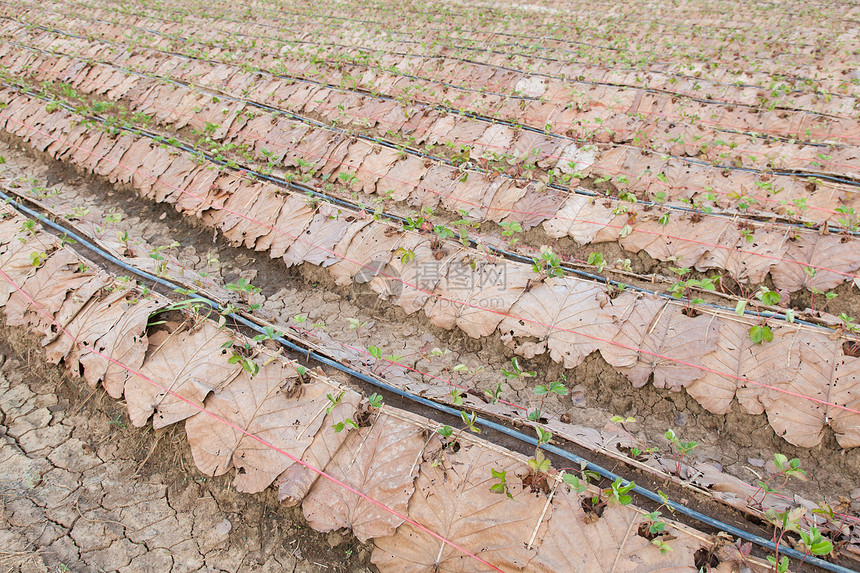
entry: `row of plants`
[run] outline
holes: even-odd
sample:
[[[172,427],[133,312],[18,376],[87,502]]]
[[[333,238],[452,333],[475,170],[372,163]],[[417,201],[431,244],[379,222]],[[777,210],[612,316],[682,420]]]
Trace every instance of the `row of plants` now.
[[[518,486],[535,491],[549,491],[554,481],[562,481],[574,492],[581,495],[582,508],[592,521],[597,521],[608,506],[631,504],[630,492],[635,484],[618,479],[604,488],[589,487],[590,481],[599,482],[599,476],[585,467],[556,470],[541,449],[542,445],[551,443],[554,434],[542,425],[544,402],[548,396],[562,397],[568,394],[566,379],[533,387],[535,399],[526,417],[536,425],[538,445],[518,483],[503,469],[492,468],[490,491],[513,498],[512,487]],[[851,523],[823,502],[812,513],[796,509],[780,511],[769,509],[765,517],[775,525],[774,535],[777,551],[770,561],[783,572],[787,563],[786,558],[779,555],[779,548],[793,531],[801,540],[794,543],[809,555],[826,556],[834,550],[830,538],[840,539],[839,547],[847,543]],[[769,495],[779,495],[790,478],[806,478],[797,459],[788,460],[783,454],[775,454],[774,471],[759,483],[759,488],[746,500],[751,509],[763,509]],[[253,343],[275,338],[283,334],[268,326],[265,332],[242,344],[229,340],[221,346],[232,351],[227,363],[240,366],[252,379],[260,373],[260,366]],[[330,429],[335,433],[350,432],[369,427],[379,414],[384,402],[378,393],[367,397],[366,407],[352,415],[342,412],[331,417]],[[664,504],[645,515],[646,520],[636,532],[649,541],[662,553],[673,551],[673,539],[662,512],[669,499],[664,497]],[[438,433],[443,441],[443,448],[434,463],[444,463],[446,452],[457,452],[463,432],[480,433],[476,414],[463,411],[461,415],[465,427],[455,432],[449,425],[439,428]],[[682,479],[685,458],[698,446],[697,442],[684,442],[670,429],[665,436],[676,465],[675,476]],[[198,300],[194,291],[181,290],[184,301],[166,306],[159,312],[181,311],[189,322],[199,321],[195,316],[205,308]],[[630,442],[629,454],[631,458],[641,459],[658,451],[658,447],[636,447],[627,425],[636,422],[635,418],[615,416],[611,421],[627,429]],[[226,285],[226,291],[236,291],[242,306],[255,310],[248,297],[260,290],[244,279]],[[517,359],[512,359],[510,370],[502,369],[500,374],[504,379],[537,377],[537,373],[523,368]],[[31,239],[37,242],[42,236],[33,220],[21,220],[19,233],[22,242]],[[38,270],[54,250],[53,245],[41,244],[30,256],[34,270]],[[340,406],[346,391],[326,393],[327,415]],[[229,305],[219,311],[219,326],[223,329],[228,322],[227,315],[238,309]],[[495,389],[486,391],[487,398],[494,402],[501,398],[502,387],[500,383]],[[428,353],[428,358],[444,356],[445,352],[435,349]],[[300,377],[306,377],[308,370],[299,364],[296,369]],[[372,354],[381,360],[381,350],[371,346]],[[354,321],[357,332],[364,326],[360,321]],[[148,324],[155,326],[164,322],[151,319]],[[152,294],[145,291],[142,298],[151,300]],[[461,364],[453,367],[454,372],[462,371]],[[807,526],[811,516],[815,525]],[[164,249],[154,249],[158,254]],[[82,266],[78,271],[87,272]]]
[[[834,194],[830,184],[822,185],[814,180],[807,182],[768,176],[757,177],[750,173],[734,172],[735,177],[743,191],[734,190],[726,180],[702,166],[686,166],[665,156],[632,155],[611,150],[602,154],[595,169],[600,173],[597,183],[606,182],[610,189],[627,189],[629,197],[662,201],[684,197],[696,210],[710,212],[714,203],[743,212],[766,213],[774,210],[791,220],[818,221],[829,219],[852,226],[851,206],[842,204],[839,195]],[[532,163],[541,153],[539,147],[531,149],[538,154],[526,153],[527,146],[512,156],[515,165],[507,166],[511,160],[488,151],[474,158],[471,147],[462,144],[456,145],[449,140],[444,146],[435,146],[434,150],[459,147],[459,152],[449,154],[453,163],[500,172],[505,169],[510,176],[538,176],[547,183],[555,185],[579,181],[574,177],[586,175],[591,169],[587,166],[596,159],[596,153],[570,145],[561,155],[560,165],[552,172],[541,174],[540,162]],[[362,122],[355,119],[356,108],[369,105],[356,96],[350,105],[335,95],[329,98],[336,113],[323,112],[326,120],[341,123],[341,116],[351,128]],[[397,129],[378,134],[386,137],[397,134],[399,130],[413,129],[412,120],[400,119]],[[320,109],[319,105],[310,106],[304,98],[298,110],[312,113]],[[405,143],[409,146],[416,141],[415,134],[408,136],[411,141],[393,140],[398,145]],[[624,170],[632,161],[638,161],[637,171]],[[564,158],[572,149],[574,160],[565,165]],[[246,85],[238,97],[244,97],[251,89]],[[435,121],[441,126],[449,122],[445,117]],[[449,124],[443,129],[444,133],[455,133]],[[535,135],[524,131],[518,139]],[[691,190],[696,196],[687,198]],[[465,123],[461,127],[466,130],[469,124]],[[427,116],[432,123],[435,117]],[[590,153],[594,159],[586,159]],[[854,195],[842,195],[846,199]],[[712,187],[711,175],[715,176]]]
[[[221,475],[235,468],[234,486],[242,492],[260,492],[278,478],[279,495],[295,494],[319,531],[349,527],[363,540],[375,539],[374,560],[382,571],[399,571],[407,563],[432,565],[460,559],[463,551],[446,538],[455,539],[467,553],[477,552],[502,567],[509,561],[487,548],[499,547],[498,536],[522,536],[516,559],[537,564],[554,557],[552,546],[540,551],[541,541],[526,540],[510,516],[543,517],[552,498],[532,495],[527,489],[509,491],[511,502],[490,510],[494,539],[464,541],[460,538],[482,523],[473,519],[475,507],[488,508],[494,496],[476,475],[454,476],[456,464],[481,462],[506,472],[529,463],[521,456],[499,451],[477,438],[461,435],[452,447],[427,440],[428,431],[440,427],[437,423],[385,405],[377,393],[364,398],[321,374],[273,352],[211,320],[218,313],[199,313],[191,292],[185,292],[186,300],[175,303],[128,280],[93,271],[86,260],[59,246],[61,241],[7,209],[0,223],[3,256],[0,263],[9,291],[1,302],[9,325],[36,324],[38,332],[54,339],[47,347],[47,358],[83,375],[94,388],[102,382],[114,397],[124,396],[131,420],[139,427],[151,422],[157,428],[183,421],[195,463],[205,475]],[[413,535],[407,530],[416,523],[452,548],[418,560],[409,558],[403,543],[395,544],[393,561],[386,553],[390,537]],[[433,521],[414,509],[430,492],[423,484],[429,479],[434,495],[456,494],[451,502],[456,524]],[[547,517],[559,520],[579,519],[582,510],[555,504]],[[38,264],[20,266],[19,258],[37,244],[47,252]],[[395,496],[384,490],[393,480],[382,468],[402,467]],[[691,541],[692,548],[676,546],[689,562],[702,543]],[[129,349],[150,342],[156,345],[154,352],[133,354]],[[87,320],[109,322],[108,331],[86,327]],[[222,379],[188,383],[203,371]],[[377,515],[360,517],[362,504],[369,501]],[[350,510],[345,515],[334,508],[339,496]],[[432,480],[436,467],[446,471],[448,479]],[[641,552],[640,557],[654,561],[660,553],[655,548],[653,556]],[[336,521],[329,529],[319,523],[327,519]],[[108,320],[119,311],[127,320]],[[271,413],[288,413],[290,422]],[[631,507],[622,516],[638,517]],[[77,305],[81,313],[62,312]],[[474,428],[475,416],[464,415]],[[690,537],[685,530],[675,534]]]
[[[784,143],[785,149],[775,154],[771,148],[748,143],[761,138],[766,142],[773,133],[768,124],[783,128],[792,125],[798,132],[793,137],[852,137],[851,123],[828,126],[834,120],[826,118],[818,122],[811,116],[799,116],[800,124],[793,123],[785,113],[755,113],[748,117],[719,110],[698,109],[696,102],[682,101],[676,105],[659,93],[644,94],[644,100],[632,107],[633,97],[630,91],[609,94],[606,86],[575,86],[570,89],[543,85],[543,89],[564,100],[565,107],[574,106],[550,121],[558,127],[553,132],[596,141],[606,138],[649,149],[655,152],[707,157],[716,164],[731,165],[738,162],[767,170],[783,168],[818,171],[825,165],[829,171],[843,172],[851,168],[850,157],[841,158],[839,150],[803,149],[792,142]],[[328,81],[345,88],[356,88],[362,74],[342,72],[350,62],[341,59],[328,63],[312,54],[304,54],[285,68],[280,44],[273,45],[270,51],[231,45],[232,40],[218,38],[216,47],[198,51],[184,38],[171,42],[171,50],[234,64],[246,63],[248,53],[258,53],[257,59],[279,67],[285,73],[318,80],[323,69],[309,74],[306,63],[318,62],[322,66],[332,65],[334,75]],[[413,97],[444,104],[435,94],[447,91],[417,86],[410,84],[400,99],[405,102],[418,103]],[[165,36],[143,32],[160,23],[154,22],[140,27],[135,41],[164,49]],[[536,122],[529,119],[533,105],[525,108],[526,123],[546,130],[550,117],[544,112],[536,112]],[[677,127],[689,125],[696,127],[717,127],[723,131],[715,134],[696,130],[689,134]],[[463,106],[462,99],[451,96],[458,104],[452,107],[493,114],[492,110]],[[497,102],[498,98],[480,89],[482,102]],[[380,89],[381,75],[376,75],[373,80],[377,85],[366,87],[372,92]],[[505,77],[511,73],[503,72],[499,77],[517,84],[521,83]],[[522,110],[512,108],[515,123]],[[123,33],[133,21],[119,24]],[[90,25],[81,28],[81,32],[94,29]],[[473,73],[463,77],[475,78],[482,75]],[[443,66],[442,73],[446,72],[452,66]],[[390,70],[398,74],[396,65]],[[199,44],[206,47],[213,42]]]
[[[842,41],[829,42],[829,38],[817,35],[815,45],[793,44],[782,31],[780,38],[766,37],[756,49],[748,49],[762,26],[720,30],[713,37],[706,24],[680,27],[664,24],[679,12],[673,11],[661,18],[640,27],[641,38],[619,40],[615,30],[608,35],[599,28],[604,25],[614,28],[620,24],[615,20],[577,18],[576,30],[589,35],[590,42],[572,40],[564,33],[552,37],[558,23],[549,20],[537,25],[545,32],[539,37],[525,37],[518,33],[522,26],[514,26],[502,33],[452,25],[445,17],[436,21],[432,37],[416,43],[429,50],[455,46],[458,52],[473,59],[480,53],[498,54],[510,59],[512,54],[535,57],[548,54],[565,61],[575,57],[578,61],[612,69],[629,67],[659,76],[670,63],[678,75],[693,74],[704,83],[710,80],[743,87],[756,80],[760,88],[777,81],[796,89],[824,87],[837,93],[851,91],[841,78],[833,78],[815,57],[817,51],[834,51],[850,58],[851,47]],[[297,27],[314,31],[314,35],[350,39],[352,30],[343,31],[343,15],[333,12],[296,10],[288,6],[259,5],[234,11],[230,5],[217,5],[204,12],[191,3],[177,6],[114,7],[118,13],[144,14],[179,24],[193,23],[201,14],[238,25],[240,31],[255,25],[284,32]],[[379,17],[388,13],[380,4],[369,18],[351,18],[362,22],[369,35],[405,36],[397,40],[409,40],[413,35],[405,34],[399,19]],[[530,20],[536,15],[494,10],[485,14],[490,25],[494,16]],[[747,65],[745,69],[720,64],[725,58],[728,65],[741,57]],[[825,19],[833,16],[799,10],[806,18]],[[449,11],[437,5],[432,14],[438,16]],[[786,68],[784,54],[792,53],[791,68]],[[800,65],[810,66],[803,72],[797,73]],[[799,12],[792,9],[786,17],[794,16]],[[794,28],[793,34],[808,35]],[[397,12],[411,10],[399,6]],[[660,41],[653,41],[654,35],[659,35]]]
[[[838,266],[832,248],[847,252],[841,243],[850,237],[816,237],[816,246],[808,253],[792,251],[793,240],[805,245],[803,237],[812,233],[789,232],[790,242],[775,234],[762,236],[761,229],[776,229],[745,224],[735,232],[727,222],[718,228],[710,224],[708,238],[696,235],[700,228],[694,220],[672,218],[672,212],[653,213],[648,206],[639,205],[634,197],[628,197],[614,209],[586,199],[570,200],[544,225],[551,237],[570,235],[580,244],[586,244],[599,235],[602,241],[616,239],[630,251],[645,250],[655,258],[686,263],[688,270],[713,249],[728,251],[738,248],[744,255],[732,275],[737,279],[750,278],[760,283],[769,269],[773,272],[778,287],[790,291],[806,287],[820,294],[843,281],[852,279],[851,260],[845,259],[843,268]],[[385,173],[363,168],[361,160],[350,160],[356,171],[342,169],[351,166],[344,162],[331,173],[318,174],[317,169],[324,157],[304,150],[302,141],[292,145],[285,141],[283,126],[278,127],[278,143],[267,134],[241,127],[251,116],[239,116],[227,106],[227,125],[208,122],[223,115],[218,112],[224,104],[217,97],[199,92],[190,100],[182,99],[195,93],[184,88],[164,86],[138,101],[131,102],[131,110],[108,100],[89,107],[80,107],[80,99],[75,89],[65,84],[46,84],[43,88],[65,98],[82,113],[108,114],[127,127],[151,129],[152,117],[143,112],[154,112],[166,123],[193,125],[190,136],[197,139],[193,146],[235,166],[265,160],[265,164],[256,166],[262,173],[269,173],[282,162],[297,165],[302,182],[331,179],[324,187],[331,192],[338,192],[342,185],[368,189],[367,179],[376,180],[377,198],[362,194],[360,199],[372,206],[375,217],[398,204],[390,201],[392,193],[382,194],[378,191],[387,187]],[[464,241],[471,236],[485,240],[470,229],[481,221],[472,217],[481,213],[466,209],[459,212],[457,220],[432,222],[429,216],[408,215],[418,227],[429,223],[441,238],[457,236]],[[524,227],[515,220],[521,209],[507,210],[497,204],[501,195],[489,196],[467,192],[473,200],[462,206],[470,207],[476,200],[509,219],[501,224],[501,233],[507,249],[515,249]],[[460,205],[455,197],[433,189],[421,182],[421,171],[411,188],[431,191],[430,205],[440,204],[452,211]],[[176,109],[153,108],[153,98],[160,100],[182,100],[190,115],[176,115]],[[86,90],[103,89],[105,83],[95,67],[92,82],[85,84],[86,74],[75,85]],[[804,268],[799,280],[786,278],[781,268],[795,266]],[[253,120],[269,125],[269,113],[258,109]],[[603,271],[607,263],[590,255],[588,263]],[[666,241],[687,244],[684,250],[666,250]],[[591,234],[583,236],[579,223],[591,224]],[[290,170],[278,173],[288,181],[297,175]],[[478,188],[492,188],[492,184],[477,180]],[[60,105],[53,101],[46,109],[53,112]],[[405,156],[405,152],[390,156],[392,161]],[[373,148],[365,146],[358,151],[369,153]],[[457,172],[451,168],[451,179],[458,177]],[[359,200],[359,193],[354,191],[351,198]],[[134,85],[123,82],[127,90]],[[331,140],[340,141],[334,132]],[[774,239],[780,244],[774,250]],[[138,78],[145,86],[146,78]]]
[[[690,364],[695,364],[717,349],[720,334],[725,328],[722,320],[715,322],[712,316],[684,317],[680,308],[662,303],[650,302],[631,293],[623,293],[609,305],[601,306],[600,297],[606,297],[605,290],[576,280],[551,278],[547,275],[542,284],[535,283],[534,275],[522,274],[517,283],[512,282],[517,275],[512,275],[507,288],[511,289],[522,280],[523,287],[530,284],[525,294],[508,298],[505,306],[497,308],[484,308],[470,305],[468,313],[456,310],[457,306],[434,304],[441,299],[462,305],[461,293],[451,290],[452,285],[438,282],[435,289],[429,284],[417,293],[427,302],[425,312],[431,321],[449,328],[456,325],[475,336],[493,332],[498,325],[506,333],[509,328],[514,337],[532,336],[531,331],[547,341],[555,359],[564,361],[566,367],[573,367],[592,351],[598,349],[611,364],[615,364],[617,369],[631,376],[644,376],[642,383],[646,381],[650,372],[655,375],[655,384],[663,384],[672,379],[666,377],[679,359],[674,353],[680,348],[672,345],[689,336],[702,336],[689,330],[705,329],[706,344],[698,347],[682,347],[687,354],[683,361]],[[361,228],[367,227],[366,231],[354,234],[350,244],[338,245],[338,251],[329,250],[330,254],[316,260],[326,264],[344,257],[361,257],[350,262],[344,259],[342,264],[334,264],[328,268],[339,277],[337,281],[353,276],[356,271],[372,259],[378,263],[397,264],[413,274],[418,266],[427,262],[426,256],[442,253],[442,257],[466,255],[466,260],[456,264],[460,265],[472,258],[459,245],[451,249],[450,242],[441,243],[435,252],[428,247],[425,255],[417,256],[406,264],[398,257],[396,261],[393,255],[397,250],[398,236],[407,237],[409,233],[396,233],[389,243],[378,244],[372,251],[367,251],[362,243],[370,237],[380,237],[374,222],[368,223],[357,221]],[[803,369],[803,362],[819,356],[826,346],[838,353],[842,362],[849,366],[856,362],[843,353],[842,345],[827,340],[826,333],[805,329],[798,331],[804,345],[818,349],[818,355],[807,355],[794,346],[796,337],[792,327],[782,327],[773,342],[763,345],[750,341],[748,347],[754,357],[758,354],[757,348],[765,348],[774,345],[774,352],[786,352],[797,361],[797,374],[805,376],[804,383],[811,387],[820,387],[824,395],[840,396],[850,392],[852,376],[850,368],[821,378],[810,378],[811,369]],[[246,237],[246,241],[250,240],[249,246],[254,246],[257,240],[266,236],[271,230],[256,231],[247,237],[244,230],[237,236],[232,230],[246,215],[241,211],[234,211],[238,214],[226,218],[211,211],[209,200],[202,196],[191,202],[179,197],[189,192],[181,191],[182,179],[169,185],[178,192],[168,193],[162,196],[164,200],[173,201],[181,200],[183,204],[193,205],[192,213],[203,215],[204,221],[221,228],[228,237]],[[801,426],[793,426],[798,433],[785,433],[786,440],[799,440],[806,444],[820,439],[823,426],[828,423],[836,428],[840,439],[847,445],[852,440],[850,427],[851,407],[845,407],[837,403],[831,405],[832,411],[828,413],[821,411],[813,416],[808,430]],[[328,210],[333,214],[323,218],[318,217],[301,239],[296,243],[299,230],[295,229],[296,235],[283,231],[275,221],[273,227],[279,235],[290,237],[297,250],[292,259],[308,251],[305,242],[315,248],[332,249],[338,236],[325,238],[322,244],[323,235],[314,236],[314,226],[321,232],[328,224],[344,230],[351,225],[348,218],[338,223],[336,211]],[[723,377],[721,369],[697,367],[689,369],[690,377],[680,385],[692,382],[708,373],[716,372],[701,383],[705,392],[694,396],[706,404],[708,399],[707,386],[728,384],[734,389],[740,381],[745,385],[762,383],[744,378]],[[791,420],[795,408],[807,412],[809,404],[805,402],[786,401],[778,390],[781,383],[767,385],[771,389],[769,394],[753,393],[751,404],[758,403],[762,395],[766,397],[765,403],[755,407],[766,407],[787,414],[786,421]],[[571,316],[575,322],[581,312],[593,313],[595,317],[604,317],[594,323],[601,333],[597,337],[573,323],[563,327],[558,321],[561,316]],[[587,295],[580,303],[566,297],[556,308],[552,305],[551,314],[560,313],[557,318],[541,316],[549,307],[545,307],[547,294],[554,293],[556,286],[576,297]],[[39,101],[32,101],[24,107],[7,108],[6,114],[12,118],[26,119],[34,114],[45,110]],[[637,334],[639,319],[635,313],[659,316],[660,331],[654,333],[650,331]],[[649,351],[660,359],[643,371],[644,363],[639,367],[638,351],[631,352],[625,348],[643,349],[642,345],[658,344]],[[80,150],[92,149],[102,138],[102,132],[88,134],[80,132],[80,142],[75,144]],[[233,211],[237,208],[248,209],[249,197],[239,191],[243,188],[241,184],[226,206]],[[56,113],[42,117],[57,129],[63,124]],[[524,320],[525,327],[519,326],[513,318],[501,325],[503,319],[502,312]],[[244,187],[249,192],[260,194],[266,186],[256,184]],[[152,154],[168,157],[159,147],[153,147],[150,143],[145,146]],[[624,308],[624,317],[613,321],[608,314]],[[147,165],[149,160],[133,159],[132,164]],[[413,302],[417,299],[410,296],[393,302]],[[54,152],[55,154],[70,144],[61,142]],[[67,116],[65,122],[68,127],[60,129],[71,129],[72,118]],[[129,146],[129,139],[124,139],[115,141],[114,146],[121,141],[122,145]],[[662,332],[675,332],[674,337],[663,338]],[[189,173],[189,177],[197,177],[196,173],[206,173],[198,169]],[[215,185],[209,193],[221,193],[219,185]],[[189,161],[181,152],[174,160]],[[18,128],[11,133],[29,131],[30,128]],[[78,155],[88,158],[91,153],[83,151]],[[113,166],[113,170],[122,173],[126,169]],[[472,261],[477,265],[481,257],[479,253]],[[770,417],[771,423],[779,423],[779,418]],[[633,368],[628,366],[631,355],[634,361]],[[290,212],[286,211],[279,216],[290,217]],[[510,272],[521,273],[514,265]],[[787,369],[779,374],[783,376],[790,374]],[[619,341],[631,339],[632,345]],[[404,284],[410,292],[415,287]],[[423,252],[420,248],[414,248],[414,253]],[[827,390],[835,383],[836,390]],[[292,199],[290,205],[300,205]],[[617,327],[619,333],[611,335]],[[126,176],[124,181],[129,182],[131,178]],[[565,281],[563,285],[559,284],[560,279]],[[424,306],[423,301],[416,309]],[[437,281],[446,277],[440,276]],[[644,318],[646,326],[648,319]],[[591,298],[592,291],[595,297]]]

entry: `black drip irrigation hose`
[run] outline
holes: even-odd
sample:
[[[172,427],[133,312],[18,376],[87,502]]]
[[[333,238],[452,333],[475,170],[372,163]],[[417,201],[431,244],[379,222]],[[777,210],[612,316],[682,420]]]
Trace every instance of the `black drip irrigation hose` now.
[[[224,160],[219,159],[181,143],[173,144],[162,142],[176,148],[203,157],[209,161],[223,167],[248,173],[259,179],[265,180],[278,186],[319,198],[327,202],[355,211],[364,210],[361,206],[306,186],[270,175],[264,174],[247,167],[232,167]],[[683,298],[677,299],[669,294],[626,283],[569,266],[562,265],[558,268],[568,274],[611,285],[622,290],[627,289],[655,296],[669,300],[677,300],[690,303],[690,299]],[[491,245],[485,244],[483,246],[494,253],[507,259],[529,264],[535,264],[532,258]],[[780,320],[788,322],[787,316],[782,313],[749,310],[745,308],[743,314],[751,317]],[[120,129],[132,134],[143,135],[155,141],[162,141],[162,136],[147,131],[143,129],[120,126]],[[42,96],[20,86],[0,81],[0,85],[5,85],[29,96],[45,100]],[[713,303],[700,303],[698,306],[737,313],[737,309]],[[831,330],[816,323],[796,318],[791,322],[821,329]],[[383,213],[385,218],[403,225],[407,222],[405,218],[391,213]],[[61,101],[53,99],[69,112],[78,113],[73,107]],[[103,123],[105,119],[92,113],[89,117]],[[452,230],[455,238],[462,241],[462,236],[458,230]],[[469,245],[477,248],[478,242],[474,239],[468,238]]]
[[[273,339],[283,346],[388,392],[449,415],[460,417],[461,411],[402,390],[284,338],[278,337]],[[23,205],[10,196],[0,191],[0,199],[17,210],[64,234],[104,259],[147,280],[152,281],[174,291],[183,288],[170,281],[137,268],[112,255],[78,234],[54,222],[42,214]],[[775,552],[778,548],[774,542],[718,520],[677,502],[666,500],[659,494],[640,486],[634,486],[631,491],[656,503],[663,504],[675,511],[707,526],[727,533]],[[589,470],[612,482],[620,478],[626,487],[630,482],[617,474],[567,450],[550,444],[542,444],[535,438],[491,420],[476,417],[475,423],[527,444],[544,450],[577,465],[585,464],[583,468]],[[807,555],[788,546],[780,545],[778,549],[781,554],[836,573],[854,573],[858,572],[811,555]],[[231,311],[226,316],[261,334],[266,334],[264,327]],[[217,311],[224,310],[220,303],[196,294],[196,299]]]

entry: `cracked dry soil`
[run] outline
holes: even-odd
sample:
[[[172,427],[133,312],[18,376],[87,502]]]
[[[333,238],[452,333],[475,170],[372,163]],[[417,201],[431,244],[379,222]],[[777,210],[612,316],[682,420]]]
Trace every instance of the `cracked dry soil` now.
[[[0,559],[0,573],[24,573],[49,571],[190,572],[284,571],[298,573],[375,572],[369,562],[370,548],[339,532],[322,535],[307,527],[300,509],[279,506],[274,489],[256,495],[238,494],[230,485],[231,477],[207,478],[195,469],[182,427],[174,426],[155,432],[151,428],[137,429],[127,423],[124,405],[111,399],[101,390],[92,391],[83,380],[63,376],[60,369],[44,362],[29,335],[6,327],[0,328]]]

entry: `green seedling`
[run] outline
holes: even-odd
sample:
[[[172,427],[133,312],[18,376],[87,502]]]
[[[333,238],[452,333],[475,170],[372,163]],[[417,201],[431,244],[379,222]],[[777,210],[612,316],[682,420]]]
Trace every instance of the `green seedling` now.
[[[681,472],[683,465],[684,458],[694,449],[698,446],[698,442],[694,441],[690,441],[684,442],[680,441],[676,434],[673,430],[669,429],[664,435],[670,443],[675,463],[675,475],[681,478]]]
[[[500,397],[503,392],[502,387],[502,383],[498,382],[495,388],[491,390],[485,390],[485,394],[491,401],[491,403],[496,404]]]
[[[283,333],[274,329],[273,327],[269,326],[264,326],[263,328],[264,332],[253,337],[253,340],[257,342],[267,340],[273,340],[282,336],[283,336]]]
[[[597,267],[598,273],[602,273],[607,265],[602,253],[596,252],[591,252],[587,260],[587,264]]]
[[[240,364],[243,370],[248,373],[251,378],[252,378],[258,374],[260,368],[258,364],[250,358],[236,352],[228,360],[228,364]]]
[[[776,493],[784,487],[791,477],[805,481],[806,479],[806,472],[800,466],[800,460],[796,458],[789,459],[783,454],[775,452],[773,460],[776,471],[769,476],[764,480],[758,480],[759,489],[747,500],[749,506],[762,507],[768,494]],[[778,485],[774,485],[777,480],[781,480]],[[761,500],[757,498],[759,494],[762,494]]]
[[[383,404],[383,397],[377,393],[372,393],[368,398],[368,403],[370,408],[377,409],[381,408]]]
[[[329,404],[326,409],[326,414],[330,414],[333,409],[340,404],[342,399],[345,394],[345,391],[342,391],[336,395],[338,396],[334,396],[328,392],[325,397],[329,400]]]
[[[502,232],[502,236],[506,238],[508,247],[512,248],[519,242],[519,238],[516,236],[524,231],[519,223],[515,222],[503,222],[498,224],[504,229]]]
[[[540,420],[544,402],[548,395],[553,394],[560,396],[566,396],[569,392],[565,385],[560,381],[555,381],[548,384],[535,386],[533,390],[536,396],[540,396],[540,401],[537,407],[528,411],[527,418],[531,421],[536,421]],[[562,375],[564,380],[566,381],[566,377]]]
[[[509,485],[506,480],[506,471],[498,471],[493,468],[491,470],[492,478],[498,480],[495,484],[491,485],[490,491],[494,493],[507,495],[508,498],[513,499],[513,496],[509,489]]]
[[[564,271],[560,268],[561,262],[561,258],[553,252],[551,247],[547,246],[541,246],[541,254],[539,258],[533,258],[532,270],[540,275],[540,280],[544,280],[548,278],[564,276]]]
[[[477,421],[477,415],[474,411],[470,414],[462,410],[460,414],[463,422],[470,431],[477,434],[481,434],[481,429],[477,427],[476,423]]]
[[[352,429],[356,429],[359,427],[357,423],[350,418],[346,418],[345,420],[336,423],[331,426],[334,429],[335,433],[339,433],[345,429],[349,430]]]
[[[237,283],[227,283],[224,288],[229,291],[233,291],[238,293],[242,301],[243,302],[247,303],[248,299],[251,295],[259,293],[261,289],[253,285],[245,278],[241,278],[235,282]]]
[[[509,380],[513,379],[528,378],[534,378],[538,375],[536,371],[523,371],[520,367],[519,362],[517,357],[511,358],[512,370],[508,370],[502,367],[501,371],[504,377]]]

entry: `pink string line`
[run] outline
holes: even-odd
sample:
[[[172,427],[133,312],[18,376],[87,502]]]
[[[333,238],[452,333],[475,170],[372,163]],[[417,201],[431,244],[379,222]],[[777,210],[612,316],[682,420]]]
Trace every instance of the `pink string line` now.
[[[741,253],[761,258],[833,273],[852,279],[860,278],[860,275],[793,259],[708,242],[672,234],[638,228],[634,228],[636,232],[700,245],[715,249]],[[421,186],[421,181],[414,182],[401,179],[366,168],[362,166],[357,167],[357,172],[364,172],[385,179],[423,189],[441,197],[480,209],[487,209],[491,207],[451,195],[426,186]],[[513,209],[493,207],[491,209],[514,214],[542,217],[549,220],[562,220],[583,223],[622,230],[624,225],[591,221],[583,218],[559,216],[560,215]],[[241,134],[249,139],[269,144],[274,148],[287,150],[295,153],[320,159],[326,158],[324,154],[304,152],[299,148],[269,139],[268,134],[263,137],[241,129],[234,130],[230,129],[224,139],[229,139],[230,133]],[[182,118],[189,118],[200,121],[195,114],[176,114],[174,109],[169,109],[139,97],[131,97],[127,99],[147,108],[154,108]],[[118,69],[122,72],[127,71],[117,66],[90,62],[90,66],[103,65],[111,69]],[[331,162],[343,166],[347,165],[345,161],[326,159]],[[195,92],[195,88],[185,88]]]
[[[118,26],[129,25],[149,33],[150,31],[137,25],[142,20],[156,21],[161,29],[162,33],[169,34],[170,32],[164,32],[165,29],[172,30],[174,23],[161,18],[139,13],[125,14],[126,20],[131,20],[135,18],[135,24],[126,23],[124,24],[115,20],[110,22]],[[726,98],[713,96],[715,97],[707,98],[724,105],[745,105],[740,102]],[[676,91],[669,93],[667,91],[667,96],[676,95],[687,97],[697,98],[701,95],[690,92]],[[652,115],[669,118],[680,119],[682,116],[674,114],[664,114],[657,112],[649,112],[640,112],[644,115]],[[469,64],[487,67],[496,68],[500,65],[477,61],[473,61]],[[792,132],[777,130],[756,130],[761,132],[768,133],[793,134]],[[620,106],[611,106],[596,102],[601,106],[610,109],[625,110]],[[276,55],[270,52],[265,52],[259,48],[254,48],[250,50],[265,55]],[[118,17],[110,11],[101,8],[102,13],[114,18]],[[720,123],[706,120],[702,120],[702,123],[708,125],[721,125]],[[273,39],[262,36],[252,34],[243,34],[265,40]],[[851,119],[853,118],[831,114],[828,118],[833,117],[840,119]],[[416,57],[427,58],[431,56],[409,54],[403,57]],[[431,77],[429,78],[419,78],[425,81],[442,81],[436,78]],[[391,54],[390,50],[385,50],[378,48],[374,48],[375,51]],[[343,63],[335,60],[324,60],[329,63],[339,64]],[[799,113],[816,113],[806,110],[798,110]],[[727,126],[738,129],[745,129],[744,126]],[[359,64],[365,67],[382,69],[375,66],[370,66]],[[484,87],[492,88],[491,84],[485,82]],[[827,133],[815,132],[814,135],[827,135]],[[201,21],[205,19],[200,15],[194,14]],[[51,10],[56,13],[66,14],[57,10]],[[503,84],[497,84],[502,87],[508,87]],[[356,49],[362,49],[361,47],[353,46]],[[719,85],[715,83],[714,85],[717,89]],[[629,130],[614,130],[617,131],[631,131]],[[618,86],[619,89],[623,89],[623,86]],[[448,56],[436,56],[445,58]],[[766,88],[759,86],[762,90]],[[160,13],[162,10],[156,9]],[[791,113],[796,113],[793,109]],[[526,73],[521,70],[520,73]],[[731,86],[725,86],[726,89]]]
[[[671,357],[655,352],[603,338],[545,323],[535,319],[515,316],[506,312],[488,308],[440,295],[383,272],[357,260],[352,259],[268,224],[253,219],[247,215],[225,207],[217,208],[274,232],[291,238],[295,241],[300,241],[333,256],[372,271],[378,275],[388,278],[442,301],[450,302],[465,308],[470,308],[529,323],[545,328],[572,334],[603,343],[611,345],[697,369],[741,382],[748,383],[788,395],[860,415],[860,411],[852,408],[755,381],[743,376],[722,372],[712,368]],[[114,164],[148,179],[152,179],[183,194],[189,195],[205,203],[207,197],[191,192],[130,167],[64,140],[60,139],[0,112],[0,115],[6,115],[7,119],[61,143]]]
[[[5,280],[44,316],[60,329],[75,344],[83,350],[91,352],[124,369],[133,375],[146,381],[163,392],[167,393],[207,415],[218,422],[224,424],[266,447],[283,455],[295,463],[297,463],[389,513],[409,524],[429,534],[438,540],[467,555],[498,572],[504,573],[504,571],[459,545],[367,495],[311,464],[298,458],[251,432],[184,397],[104,353],[84,345],[80,342],[50,314],[46,311],[7,274],[0,267],[0,275]]]

